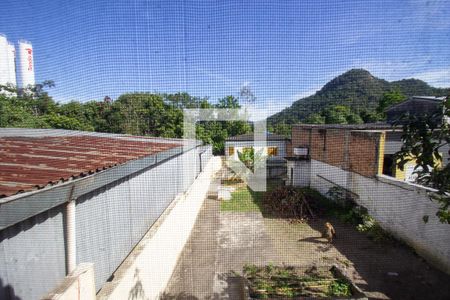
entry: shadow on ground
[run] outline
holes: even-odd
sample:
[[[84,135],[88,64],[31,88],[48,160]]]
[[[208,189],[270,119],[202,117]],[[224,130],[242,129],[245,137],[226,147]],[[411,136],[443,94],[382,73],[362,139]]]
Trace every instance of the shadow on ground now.
[[[364,234],[357,231],[354,226],[342,222],[336,219],[331,219],[338,236],[329,247],[327,242],[319,236],[302,239],[298,241],[316,244],[316,251],[327,251],[334,247],[351,262],[356,271],[367,284],[357,284],[364,290],[370,292],[374,291],[383,293],[391,299],[450,299],[450,276],[430,266],[410,248],[395,241],[376,242],[371,240]],[[307,223],[319,233],[323,228],[325,220],[318,218]]]
[[[202,296],[201,298],[185,292],[174,293],[166,292],[161,295],[159,299],[162,300],[206,300],[229,299],[233,299],[237,300],[240,299],[244,299],[242,283],[242,278],[230,273],[226,273],[222,274],[218,274],[219,280],[227,282],[227,287],[220,293],[215,292],[211,295]]]

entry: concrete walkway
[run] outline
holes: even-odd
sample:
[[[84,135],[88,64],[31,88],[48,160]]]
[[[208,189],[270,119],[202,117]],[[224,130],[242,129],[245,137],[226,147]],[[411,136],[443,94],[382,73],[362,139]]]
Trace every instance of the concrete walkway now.
[[[162,299],[241,299],[239,282],[236,278],[236,273],[240,274],[244,265],[249,263],[256,264],[279,263],[278,255],[273,246],[271,239],[265,230],[262,215],[258,212],[241,213],[229,212],[220,212],[220,202],[216,200],[206,199],[189,240],[184,249],[165,294]]]

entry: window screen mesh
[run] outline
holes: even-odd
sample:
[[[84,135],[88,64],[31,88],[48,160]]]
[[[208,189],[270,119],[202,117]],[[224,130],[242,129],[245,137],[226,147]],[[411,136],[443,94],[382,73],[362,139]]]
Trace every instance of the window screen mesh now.
[[[54,1],[7,1],[1,4],[0,33],[0,299],[48,299],[59,293],[66,299],[195,299],[299,298],[450,299],[449,162],[450,20],[449,1]]]

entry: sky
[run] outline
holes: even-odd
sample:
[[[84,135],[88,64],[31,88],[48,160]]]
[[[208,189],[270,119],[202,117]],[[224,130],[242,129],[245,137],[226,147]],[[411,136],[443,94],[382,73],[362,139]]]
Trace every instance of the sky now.
[[[213,102],[227,95],[238,96],[242,86],[249,86],[256,97],[256,106],[260,116],[270,115],[288,106],[294,101],[314,93],[334,77],[352,68],[365,68],[375,76],[391,81],[406,78],[421,79],[436,87],[450,87],[450,1],[296,1],[161,1],[115,0],[77,1],[2,0],[0,11],[0,30],[12,43],[22,38],[33,42],[36,81],[53,80],[57,86],[48,92],[58,102],[100,100],[107,95],[115,99],[122,93],[139,91],[158,92],[172,92],[185,91],[196,96],[209,97]]]

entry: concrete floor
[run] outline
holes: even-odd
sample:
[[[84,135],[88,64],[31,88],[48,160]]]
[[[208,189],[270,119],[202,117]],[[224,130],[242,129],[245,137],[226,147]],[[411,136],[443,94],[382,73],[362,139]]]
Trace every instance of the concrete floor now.
[[[163,299],[241,299],[241,285],[234,272],[240,273],[244,265],[249,263],[256,264],[279,263],[278,255],[273,247],[271,239],[265,230],[262,215],[258,212],[239,213],[233,212],[220,212],[220,202],[216,200],[206,199],[190,238],[183,251]]]

